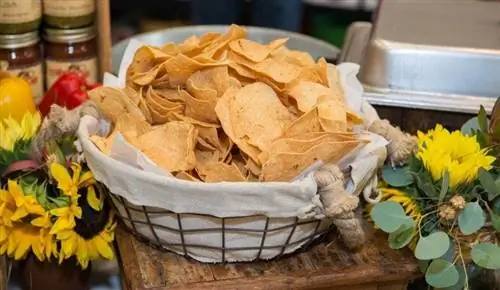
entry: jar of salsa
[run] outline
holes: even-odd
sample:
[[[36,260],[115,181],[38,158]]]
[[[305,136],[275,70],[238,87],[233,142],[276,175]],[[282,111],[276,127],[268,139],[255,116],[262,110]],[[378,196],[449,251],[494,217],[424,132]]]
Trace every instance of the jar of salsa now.
[[[44,21],[48,26],[67,29],[87,26],[93,23],[96,8],[95,5],[95,0],[43,0],[43,9]]]
[[[0,34],[0,63],[4,61],[5,68],[7,73],[13,76],[21,77],[30,83],[32,89],[35,102],[38,103],[43,95],[43,89],[44,83],[41,56],[40,51],[38,31],[34,31],[29,33],[19,34]]]
[[[0,34],[18,34],[27,32],[37,30],[41,22],[42,8],[41,0],[0,0]]]
[[[98,79],[98,62],[97,57],[96,34],[94,26],[75,29],[45,29],[44,37],[45,41],[44,49],[45,53],[45,68],[46,72],[45,77],[47,90],[48,90],[61,74],[68,72],[72,72],[80,74],[86,79],[88,83],[96,83]]]

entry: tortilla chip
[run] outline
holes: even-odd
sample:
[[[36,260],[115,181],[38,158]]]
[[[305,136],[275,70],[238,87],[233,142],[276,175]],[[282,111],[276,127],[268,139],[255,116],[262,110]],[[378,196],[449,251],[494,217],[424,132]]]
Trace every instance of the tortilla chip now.
[[[196,162],[196,157],[194,151],[197,135],[197,129],[192,125],[187,123],[174,121],[165,124],[157,128],[142,135],[138,138],[139,144],[138,148],[147,156],[161,168],[169,172],[186,171],[194,169]]]
[[[280,101],[272,88],[263,83],[255,83],[246,86],[236,92],[232,98],[230,104],[230,114],[231,122],[236,138],[243,139],[247,139],[249,144],[254,146],[263,151],[267,150],[271,142],[282,135],[285,127],[293,121],[294,117]]]
[[[326,163],[330,163],[335,164],[344,156],[354,149],[359,145],[359,141],[351,141],[347,142],[331,142],[321,143],[316,145],[305,152],[301,153],[280,152],[276,154],[271,155],[264,165],[263,164],[260,176],[260,181],[281,181],[288,182],[300,174],[304,170],[311,165],[320,160]]]

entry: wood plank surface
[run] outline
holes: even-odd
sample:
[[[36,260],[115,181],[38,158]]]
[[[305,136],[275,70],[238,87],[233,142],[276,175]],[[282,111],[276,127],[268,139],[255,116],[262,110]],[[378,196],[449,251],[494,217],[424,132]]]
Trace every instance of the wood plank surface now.
[[[328,239],[329,243],[320,243],[306,251],[271,261],[263,262],[224,264],[205,264],[170,253],[158,251],[137,240],[119,227],[116,239],[122,273],[123,282],[125,289],[134,290],[187,289],[344,289],[358,290],[365,289],[405,290],[407,283],[419,275],[418,266],[409,251],[395,251],[387,248],[387,237],[383,235],[371,235],[364,248],[354,253],[346,249],[334,232]]]
[[[7,262],[5,258],[5,256],[0,256],[0,290],[6,290],[7,288]]]

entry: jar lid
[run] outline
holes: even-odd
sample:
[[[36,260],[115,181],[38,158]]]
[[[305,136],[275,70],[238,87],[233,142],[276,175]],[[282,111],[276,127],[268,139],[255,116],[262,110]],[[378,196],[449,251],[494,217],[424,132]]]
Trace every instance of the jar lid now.
[[[0,34],[0,49],[13,49],[31,46],[39,42],[38,30],[31,32],[20,34]]]
[[[89,27],[80,28],[74,29],[60,29],[46,28],[45,30],[44,39],[50,42],[55,43],[74,43],[85,42],[90,40],[96,37],[96,33],[94,25]]]

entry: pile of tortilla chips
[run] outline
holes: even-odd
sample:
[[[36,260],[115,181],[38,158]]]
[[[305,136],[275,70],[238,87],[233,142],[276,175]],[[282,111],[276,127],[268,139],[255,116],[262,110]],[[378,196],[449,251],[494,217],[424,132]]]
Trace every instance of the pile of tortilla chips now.
[[[208,33],[199,38],[195,36],[190,37],[180,44],[169,43],[163,47],[143,46],[137,51],[127,71],[126,89],[103,87],[90,92],[91,99],[99,105],[102,111],[114,124],[114,131],[106,138],[92,136],[94,142],[104,153],[110,153],[115,135],[120,132],[127,141],[141,151],[161,168],[181,179],[206,182],[239,181],[290,181],[304,170],[319,160],[325,163],[334,163],[362,143],[351,131],[353,125],[362,123],[361,119],[347,110],[336,67],[330,68],[322,57],[316,63],[308,53],[286,49],[286,39],[277,39],[268,44],[262,44],[246,39],[246,30],[233,24],[225,34]]]

